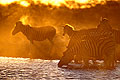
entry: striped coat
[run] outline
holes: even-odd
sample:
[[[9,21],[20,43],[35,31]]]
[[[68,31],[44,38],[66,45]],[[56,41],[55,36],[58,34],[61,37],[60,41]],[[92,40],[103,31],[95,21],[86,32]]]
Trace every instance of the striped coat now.
[[[113,34],[115,38],[115,40],[117,44],[120,44],[120,30],[112,29]]]
[[[108,67],[114,67],[114,62],[115,58],[114,60],[115,55],[114,50],[115,52],[115,40],[113,34],[112,35],[111,31],[107,30],[105,31],[101,29],[96,29],[97,28],[93,29],[85,30],[81,30],[78,32],[73,31],[71,30],[67,30],[71,32],[69,33],[68,31],[68,34],[69,36],[72,31],[73,33],[71,34],[70,41],[68,47],[68,48],[64,53],[64,55],[58,64],[59,67],[60,65],[60,67],[65,64],[68,64],[74,57],[72,56],[76,55],[80,55],[82,57],[79,59],[83,59],[85,61],[85,65],[89,66],[88,65],[88,63],[87,63],[89,59],[104,59],[105,66]],[[109,55],[109,59],[108,57]]]
[[[82,36],[81,37],[81,39],[84,39],[85,37],[86,35],[86,37],[94,34],[95,36],[96,33],[95,32],[96,28],[91,28],[93,29],[87,29],[76,31],[74,31],[73,35],[76,35],[76,38],[71,40],[74,40],[70,42],[68,46],[69,47],[70,47],[75,44],[72,42],[76,41],[75,42],[77,41],[77,37],[80,37],[79,35],[84,35]],[[112,29],[112,32],[115,39],[116,44],[120,45],[120,30],[118,30]],[[102,34],[100,33],[96,32],[99,34]],[[119,53],[117,54],[119,55]],[[120,60],[119,58],[118,61],[119,60]],[[96,34],[96,36],[97,36],[97,35]],[[98,36],[99,36],[99,35],[98,34]],[[120,56],[118,56],[119,57],[120,57]],[[77,62],[77,61],[76,60],[76,62]],[[117,57],[117,56],[116,56],[116,57]]]
[[[30,25],[23,25],[22,22],[18,21],[20,22],[17,22],[15,27],[12,33],[14,35],[19,32],[22,32],[32,44],[34,40],[37,41],[42,41],[46,39],[47,39],[52,43],[53,43],[53,39],[56,34],[56,29],[54,27],[50,26],[40,27],[41,28],[30,27]]]
[[[115,30],[114,28],[112,31],[115,37],[115,40],[117,44],[116,49],[116,57],[119,62],[120,60],[120,50],[118,46],[120,45],[120,30]]]

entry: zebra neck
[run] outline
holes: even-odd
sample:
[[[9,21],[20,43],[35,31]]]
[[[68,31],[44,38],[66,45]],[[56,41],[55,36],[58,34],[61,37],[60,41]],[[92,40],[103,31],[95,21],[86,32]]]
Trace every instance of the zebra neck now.
[[[69,30],[67,34],[68,34],[69,37],[70,35],[70,38],[75,31],[71,30]]]
[[[31,28],[27,27],[25,27],[20,31],[25,35],[31,35],[29,33],[31,32]]]

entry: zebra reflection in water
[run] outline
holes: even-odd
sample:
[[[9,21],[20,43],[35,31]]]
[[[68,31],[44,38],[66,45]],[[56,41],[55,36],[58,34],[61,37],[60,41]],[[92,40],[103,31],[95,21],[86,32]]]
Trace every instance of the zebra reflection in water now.
[[[74,31],[69,25],[67,25],[64,27],[64,31],[70,36],[70,41],[68,47],[67,47],[68,49],[64,52],[64,56],[63,56],[58,64],[59,67],[63,66],[61,65],[65,65],[68,64],[73,58],[74,60],[74,55],[79,56],[80,61],[81,59],[85,62],[84,66],[87,67],[89,67],[88,62],[90,59],[95,60],[99,59],[100,61],[100,59],[104,60],[104,67],[107,68],[114,68],[115,66],[115,44],[116,44],[114,36],[112,32],[110,31],[112,30],[111,26],[102,26],[103,24],[108,25],[106,20],[102,20],[99,25],[98,28],[82,30],[78,31]]]
[[[18,32],[22,32],[27,38],[30,42],[31,43],[33,44],[33,41],[42,41],[48,39],[52,45],[51,51],[50,52],[50,56],[52,53],[51,52],[53,48],[54,43],[53,42],[53,38],[55,37],[56,33],[56,29],[54,27],[50,26],[39,27],[39,28],[32,27],[29,25],[25,25],[21,23],[23,22],[19,21],[15,23],[17,24],[16,25],[13,31],[12,30],[12,35],[14,35],[18,33]]]

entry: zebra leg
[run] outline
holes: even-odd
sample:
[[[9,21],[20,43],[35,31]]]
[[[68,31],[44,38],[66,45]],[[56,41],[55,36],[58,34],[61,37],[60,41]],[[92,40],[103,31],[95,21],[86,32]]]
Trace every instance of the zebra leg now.
[[[29,40],[31,44],[33,44],[33,40],[29,39],[27,40]]]
[[[78,56],[76,54],[74,57],[74,62],[78,64],[79,62]]]
[[[110,63],[109,64],[110,60],[109,62],[110,56],[105,54],[104,57],[104,69],[109,69]],[[108,57],[109,57],[109,58],[108,59]]]
[[[29,58],[33,58],[32,52],[32,48],[33,44],[32,46],[33,42],[34,41],[30,40],[29,51],[29,55],[28,53]]]
[[[105,69],[114,69],[115,67],[115,58],[114,54],[108,54],[110,55],[105,55],[104,58],[104,65]]]
[[[51,59],[54,55],[55,51],[55,49],[53,41],[49,41],[51,42],[50,52],[49,50],[50,57]]]
[[[110,56],[110,63],[109,61],[111,69],[114,69],[116,65],[116,55],[115,51],[113,51]]]
[[[110,66],[113,70],[115,68],[116,64],[116,60],[115,51],[114,53],[110,55],[110,59],[109,62],[110,60],[109,64],[110,62]]]
[[[97,60],[95,59],[92,60],[93,63],[91,67],[91,68],[96,69],[100,69],[101,67],[97,64],[99,63],[95,61]]]
[[[81,64],[82,62],[82,60],[81,55],[75,55],[74,58],[74,62],[78,64]]]
[[[84,63],[83,68],[88,69],[89,67],[89,59],[87,58],[85,58],[83,59]]]
[[[50,56],[51,59],[53,55],[54,55],[55,51],[54,43],[52,38],[48,38],[49,42],[51,43],[51,47],[49,52]]]
[[[49,37],[51,38],[48,38],[49,42],[53,45],[54,45],[53,38]]]
[[[54,46],[54,42],[51,40],[49,40],[52,46],[53,44]]]

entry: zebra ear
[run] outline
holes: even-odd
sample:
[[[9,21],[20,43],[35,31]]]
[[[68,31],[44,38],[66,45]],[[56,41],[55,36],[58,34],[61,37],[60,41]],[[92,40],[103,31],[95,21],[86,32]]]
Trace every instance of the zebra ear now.
[[[23,22],[20,21],[16,22],[16,25],[23,24],[21,23]]]
[[[65,25],[62,25],[62,28],[65,28]]]

